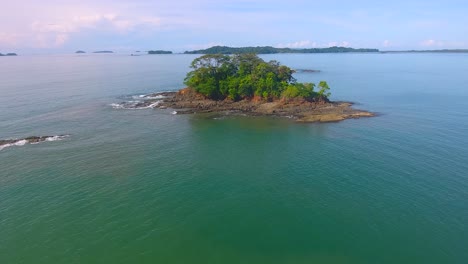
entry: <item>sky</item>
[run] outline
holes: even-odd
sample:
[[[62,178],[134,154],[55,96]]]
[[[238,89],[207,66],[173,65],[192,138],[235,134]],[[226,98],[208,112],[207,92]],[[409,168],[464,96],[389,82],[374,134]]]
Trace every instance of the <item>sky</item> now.
[[[0,0],[0,52],[69,52],[79,50],[91,51],[104,50],[125,51],[159,49],[181,52],[187,50],[202,49],[217,45],[238,47],[247,46],[266,46],[300,48],[339,46],[359,48],[377,48],[381,50],[436,49],[468,49],[468,0],[450,0],[440,1],[394,0],[390,1],[360,0],[349,1],[325,0],[187,0]]]

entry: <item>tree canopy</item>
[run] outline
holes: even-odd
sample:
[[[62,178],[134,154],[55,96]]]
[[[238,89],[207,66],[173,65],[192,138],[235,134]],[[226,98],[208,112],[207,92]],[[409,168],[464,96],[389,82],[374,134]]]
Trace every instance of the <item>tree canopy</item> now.
[[[315,84],[311,83],[298,83],[293,76],[294,71],[274,60],[266,62],[255,54],[241,54],[231,55],[213,54],[202,56],[193,60],[190,66],[193,70],[188,73],[185,79],[185,84],[200,93],[213,100],[222,100],[228,98],[232,100],[250,99],[254,97],[259,97],[266,100],[301,98],[311,101],[327,100],[330,95],[328,85],[324,80],[318,84],[319,91],[314,91]]]

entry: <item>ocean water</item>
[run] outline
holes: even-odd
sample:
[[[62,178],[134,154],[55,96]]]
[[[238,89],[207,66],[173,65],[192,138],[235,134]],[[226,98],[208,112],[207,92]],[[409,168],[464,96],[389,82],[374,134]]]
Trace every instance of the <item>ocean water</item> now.
[[[377,117],[323,124],[297,124],[282,118],[240,117],[214,118],[210,116],[173,115],[171,110],[142,109],[138,110],[114,109],[112,104],[139,99],[139,95],[182,88],[184,77],[196,55],[158,55],[133,57],[122,54],[94,54],[90,55],[48,55],[5,57],[0,59],[0,139],[40,136],[70,135],[62,140],[8,147],[0,150],[0,263],[468,263],[468,73],[468,54],[288,54],[263,56],[297,69],[316,69],[320,73],[299,73],[294,76],[301,82],[327,80],[332,90],[332,99],[357,102],[355,107],[380,113]]]

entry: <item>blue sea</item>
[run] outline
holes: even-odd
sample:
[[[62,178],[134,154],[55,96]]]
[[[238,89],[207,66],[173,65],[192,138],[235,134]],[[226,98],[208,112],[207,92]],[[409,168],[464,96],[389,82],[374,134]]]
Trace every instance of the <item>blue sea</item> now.
[[[299,72],[294,75],[301,82],[327,81],[331,88],[331,99],[356,102],[354,107],[378,113],[377,117],[348,120],[337,123],[298,124],[289,119],[237,116],[218,118],[202,115],[174,115],[172,109],[120,109],[115,106],[123,102],[139,101],[142,95],[163,91],[174,91],[184,87],[183,80],[195,55],[168,55],[130,56],[126,54],[27,55],[0,58],[0,139],[68,135],[60,140],[6,147],[0,150],[0,263],[306,263],[468,263],[468,54],[405,53],[397,54],[357,54],[282,54],[261,56],[267,60],[276,60],[294,69],[313,69],[321,72]]]

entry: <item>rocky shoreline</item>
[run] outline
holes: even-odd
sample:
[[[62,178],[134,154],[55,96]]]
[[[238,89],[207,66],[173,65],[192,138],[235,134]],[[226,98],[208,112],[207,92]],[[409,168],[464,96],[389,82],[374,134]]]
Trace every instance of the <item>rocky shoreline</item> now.
[[[138,104],[138,107],[150,107],[163,109],[168,108],[175,109],[177,114],[217,113],[223,114],[240,114],[252,116],[266,116],[285,117],[290,118],[298,122],[308,123],[315,122],[336,122],[348,119],[353,119],[365,117],[372,117],[376,114],[366,111],[352,108],[353,103],[349,102],[333,102],[329,101],[311,102],[302,99],[290,100],[278,100],[270,102],[266,102],[257,98],[250,100],[245,100],[237,101],[227,100],[217,101],[208,99],[189,88],[185,88],[177,92],[165,92],[152,94],[147,96],[149,98],[161,98],[156,100],[152,99],[146,100]]]

